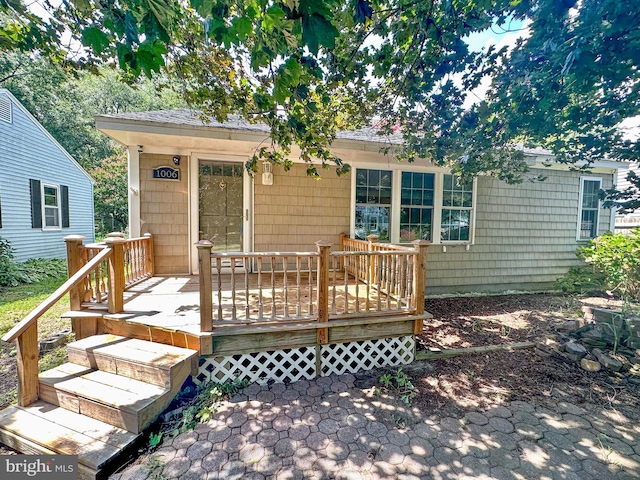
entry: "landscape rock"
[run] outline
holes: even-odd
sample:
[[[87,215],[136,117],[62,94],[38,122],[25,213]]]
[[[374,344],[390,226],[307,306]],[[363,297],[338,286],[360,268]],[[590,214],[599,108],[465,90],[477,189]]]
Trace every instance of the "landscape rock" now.
[[[601,370],[601,364],[597,361],[590,360],[586,358],[582,358],[580,362],[581,367],[585,370],[588,371],[592,372],[596,372]]]
[[[557,326],[556,329],[561,332],[572,332],[576,330],[581,326],[579,321],[577,320],[571,320],[567,319],[562,323]]]
[[[559,342],[558,342],[553,338],[546,337],[536,342],[536,348],[550,355],[561,350],[561,346]]]
[[[570,341],[565,344],[565,351],[569,354],[573,355],[578,356],[577,361],[579,360],[587,354],[587,349],[581,344],[574,341]]]
[[[603,336],[603,335],[598,326],[593,326],[593,327],[585,331],[581,332],[580,336],[584,339],[602,340]]]
[[[622,367],[622,363],[619,361],[607,355],[600,350],[595,347],[592,351],[593,354],[602,365],[606,368],[613,371],[619,371]]]

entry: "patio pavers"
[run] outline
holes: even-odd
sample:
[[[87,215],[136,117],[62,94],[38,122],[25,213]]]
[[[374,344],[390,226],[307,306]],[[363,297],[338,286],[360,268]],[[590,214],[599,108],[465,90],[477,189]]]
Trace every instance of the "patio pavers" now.
[[[213,420],[175,438],[165,440],[157,451],[119,473],[112,476],[113,480],[143,480],[155,478],[212,480],[251,479],[461,479],[465,478],[526,479],[640,479],[640,425],[614,410],[601,408],[587,411],[583,407],[563,402],[546,401],[544,406],[518,401],[484,411],[470,412],[459,418],[439,415],[425,415],[416,409],[406,407],[390,396],[380,394],[376,388],[358,388],[353,374],[267,386],[251,385],[230,401],[224,402]]]

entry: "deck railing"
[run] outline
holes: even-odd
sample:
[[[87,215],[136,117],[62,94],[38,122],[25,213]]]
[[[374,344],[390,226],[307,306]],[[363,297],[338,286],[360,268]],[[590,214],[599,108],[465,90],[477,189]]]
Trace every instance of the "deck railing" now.
[[[201,331],[206,332],[221,326],[238,324],[277,323],[288,321],[313,321],[324,322],[336,319],[369,315],[424,314],[424,298],[426,249],[429,242],[418,241],[411,247],[385,245],[375,242],[375,238],[363,241],[341,237],[341,251],[331,252],[331,245],[318,241],[316,252],[211,253],[213,244],[207,241],[198,242],[200,273],[200,299]]]
[[[107,308],[110,313],[117,313],[123,311],[124,291],[131,286],[153,275],[153,238],[149,235],[141,238],[125,240],[121,233],[110,236],[104,243],[83,245],[84,237],[79,235],[66,236],[68,269],[69,278],[51,295],[1,338],[4,342],[16,342],[18,385],[18,404],[25,407],[38,399],[38,319],[43,315],[68,292],[70,296],[70,307],[72,311],[79,311],[91,304],[103,303],[107,300]],[[72,328],[77,337],[82,328],[81,323],[72,321]]]
[[[229,321],[239,321],[245,323],[256,321],[265,322],[279,320],[316,318],[317,312],[315,298],[317,291],[316,271],[317,253],[311,252],[267,252],[263,253],[212,253],[214,322]]]

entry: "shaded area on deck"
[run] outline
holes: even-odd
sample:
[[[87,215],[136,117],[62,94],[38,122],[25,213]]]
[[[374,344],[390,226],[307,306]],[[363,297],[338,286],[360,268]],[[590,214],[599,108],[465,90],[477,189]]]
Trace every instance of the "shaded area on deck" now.
[[[124,312],[116,314],[109,314],[109,318],[117,318],[154,327],[199,334],[200,330],[199,276],[156,276],[139,283],[125,292]],[[220,276],[223,293],[222,302],[218,303],[218,294],[214,291],[214,326],[245,324],[267,324],[272,322],[316,320],[317,316],[317,288],[314,278],[310,284],[307,274],[298,287],[291,287],[285,291],[283,274],[278,272],[274,288],[265,289],[260,293],[257,282],[257,274],[247,274],[248,288],[244,285],[235,292],[236,302],[245,305],[248,291],[250,313],[255,317],[262,305],[264,320],[248,319],[238,307],[235,316],[233,311],[231,278],[229,274]],[[373,289],[368,290],[369,296],[365,297],[367,286],[362,280],[356,283],[351,276],[348,287],[344,288],[344,272],[337,272],[336,278],[340,287],[330,291],[334,306],[330,312],[330,320],[336,314],[344,312],[346,300],[352,310],[366,312],[367,303],[378,303],[390,306],[388,313],[398,312],[403,313],[401,304],[395,299]],[[295,285],[294,274],[289,274],[289,285]],[[234,316],[241,322],[231,321]]]

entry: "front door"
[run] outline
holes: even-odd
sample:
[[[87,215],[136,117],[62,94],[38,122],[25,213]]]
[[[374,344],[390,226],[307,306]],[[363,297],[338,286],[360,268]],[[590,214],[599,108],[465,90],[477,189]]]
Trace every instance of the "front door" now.
[[[213,252],[244,251],[243,236],[243,165],[238,163],[204,160],[200,160],[199,165],[199,234],[201,239],[208,240],[213,243]]]

